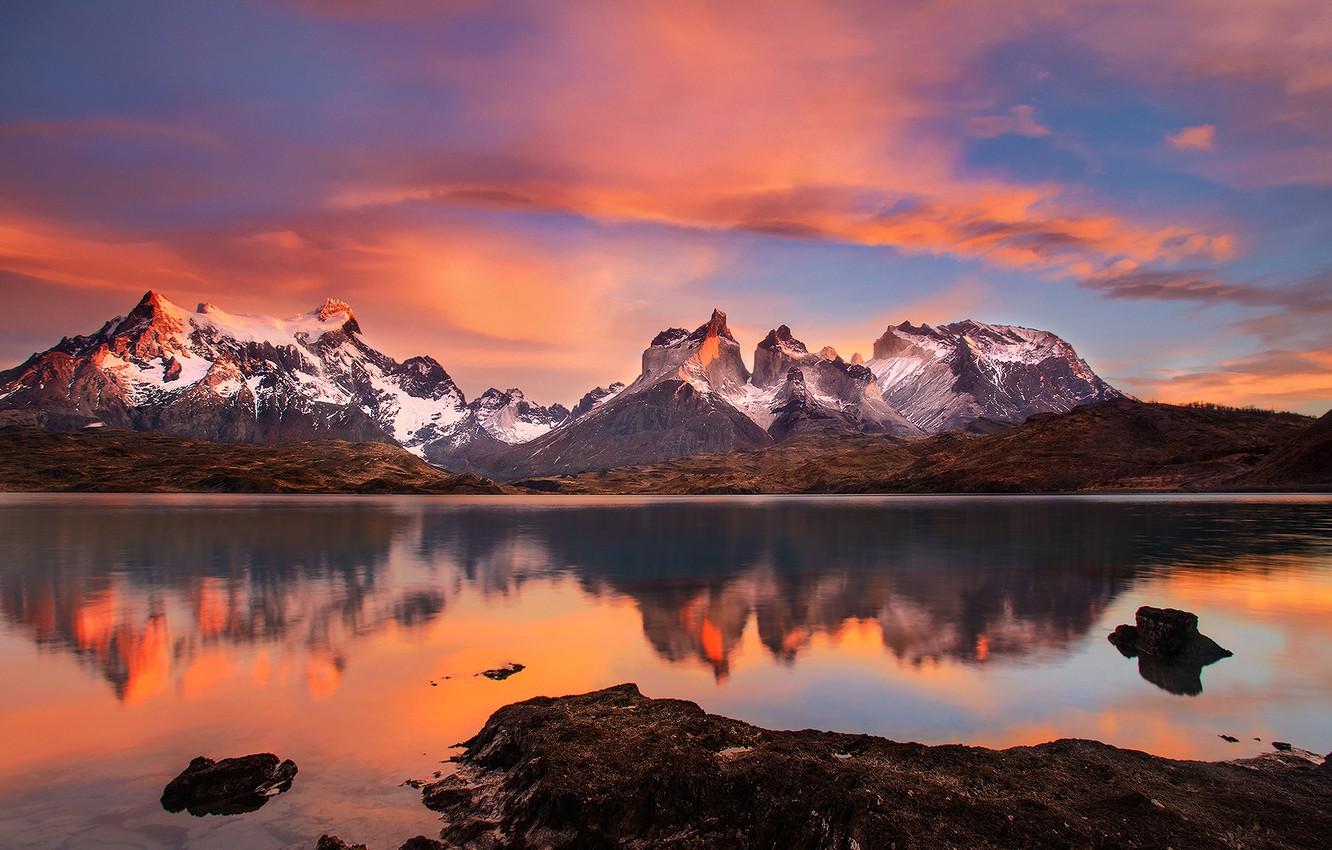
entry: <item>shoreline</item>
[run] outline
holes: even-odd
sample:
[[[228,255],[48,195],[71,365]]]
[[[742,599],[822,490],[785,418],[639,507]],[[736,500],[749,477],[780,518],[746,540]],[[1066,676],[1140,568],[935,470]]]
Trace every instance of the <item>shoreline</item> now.
[[[422,803],[442,815],[441,843],[414,845],[451,848],[588,847],[686,848],[779,846],[801,850],[899,848],[1084,846],[1109,848],[1318,847],[1332,829],[1332,759],[1294,749],[1226,762],[1179,761],[1078,738],[999,750],[955,744],[898,743],[878,736],[809,730],[773,731],[704,711],[691,701],[645,698],[632,683],[583,694],[529,699],[499,708],[456,758],[457,772],[422,787]]]

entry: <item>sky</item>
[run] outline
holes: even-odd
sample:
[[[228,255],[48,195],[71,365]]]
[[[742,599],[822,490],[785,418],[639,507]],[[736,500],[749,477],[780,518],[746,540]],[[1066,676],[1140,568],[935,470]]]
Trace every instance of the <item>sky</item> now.
[[[518,386],[538,402],[572,402],[591,387],[636,376],[641,351],[660,328],[700,326],[718,306],[746,351],[780,322],[811,346],[865,353],[889,324],[975,319],[1049,329],[1068,339],[1106,380],[1146,400],[1219,402],[1321,413],[1332,406],[1332,5],[1322,0],[1157,0],[1153,2],[692,2],[469,2],[465,0],[256,0],[252,2],[11,0],[0,7],[0,369],[129,310],[150,288],[187,307],[206,300],[230,312],[294,315],[335,296],[351,303],[369,342],[395,356],[434,355],[472,398],[490,386]]]

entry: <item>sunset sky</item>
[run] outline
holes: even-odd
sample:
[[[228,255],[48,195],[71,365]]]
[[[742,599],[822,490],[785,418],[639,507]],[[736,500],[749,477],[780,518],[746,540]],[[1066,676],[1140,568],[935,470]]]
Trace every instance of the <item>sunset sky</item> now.
[[[299,0],[254,2],[10,0],[0,11],[0,369],[127,310],[151,287],[187,307],[206,299],[231,312],[295,314],[334,296],[351,302],[370,342],[399,358],[427,352],[441,361],[471,398],[489,386],[521,386],[535,401],[570,403],[592,386],[635,376],[641,350],[661,327],[699,325],[720,306],[747,352],[770,327],[785,322],[811,346],[866,353],[887,324],[969,318],[1047,328],[1065,337],[1112,383],[1143,398],[1252,404],[1321,413],[1332,406],[1332,5],[1323,0],[1182,0],[1178,2],[520,2]]]

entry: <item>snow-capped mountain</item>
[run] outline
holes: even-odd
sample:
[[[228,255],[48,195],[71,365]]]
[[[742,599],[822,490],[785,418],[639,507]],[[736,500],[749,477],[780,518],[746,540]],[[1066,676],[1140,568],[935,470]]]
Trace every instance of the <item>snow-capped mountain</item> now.
[[[668,328],[657,335],[642,355],[642,372],[632,383],[613,394],[589,393],[580,415],[542,437],[493,458],[493,473],[505,476],[544,475],[651,462],[698,453],[760,447],[773,442],[767,431],[732,403],[750,394],[749,374],[723,312],[714,310],[710,320],[691,333],[683,328]]]
[[[556,427],[570,417],[569,409],[558,403],[546,407],[527,401],[521,389],[511,388],[503,391],[491,388],[468,404],[468,408],[488,434],[505,443],[512,445],[527,442]]]
[[[788,326],[782,325],[770,332],[757,346],[754,355],[754,372],[749,391],[733,399],[749,416],[771,432],[779,416],[784,420],[779,429],[786,436],[805,430],[804,423],[825,430],[835,422],[847,423],[849,430],[889,433],[899,436],[918,436],[921,430],[897,413],[884,399],[873,372],[864,366],[846,363],[831,346],[826,346],[817,354],[809,352],[804,343],[794,337]],[[792,398],[803,399],[798,406],[792,406]],[[800,387],[790,386],[792,379],[798,379]],[[800,416],[793,419],[798,407]]]
[[[873,359],[844,361],[831,346],[813,352],[784,324],[770,331],[754,350],[752,375],[725,317],[718,309],[698,329],[669,328],[657,334],[642,354],[641,374],[630,384],[614,383],[591,390],[572,407],[535,405],[518,388],[487,390],[469,403],[442,365],[428,356],[398,362],[367,342],[349,305],[332,298],[313,311],[284,320],[231,314],[205,303],[190,312],[149,291],[128,315],[114,318],[90,335],[63,338],[57,345],[0,374],[0,411],[59,430],[97,422],[208,440],[274,442],[327,438],[393,442],[453,471],[476,470],[499,476],[543,475],[651,462],[703,452],[758,448],[801,435],[860,432],[907,438],[966,427],[983,418],[988,428],[1123,395],[1100,379],[1064,340],[1047,331],[967,321],[933,327],[906,323],[890,328],[873,345]]]
[[[960,429],[981,418],[1001,423],[1017,423],[1038,412],[1063,412],[1082,404],[1124,396],[1094,373],[1065,340],[1047,331],[966,320],[937,327],[904,323],[890,328],[874,343],[872,359],[866,364],[877,378],[885,400],[908,419],[928,433]]]
[[[349,304],[331,298],[314,311],[285,320],[231,314],[205,302],[191,312],[150,291],[127,316],[112,319],[91,335],[62,339],[57,345],[0,374],[0,407],[27,412],[48,426],[73,427],[91,421],[210,440],[272,442],[325,438],[394,442],[425,456],[436,443],[447,444],[455,456],[470,450],[475,430],[495,439],[474,449],[495,451],[548,429],[568,415],[560,406],[548,410],[531,405],[515,390],[469,404],[441,364],[429,357],[413,357],[400,363],[367,344]]]

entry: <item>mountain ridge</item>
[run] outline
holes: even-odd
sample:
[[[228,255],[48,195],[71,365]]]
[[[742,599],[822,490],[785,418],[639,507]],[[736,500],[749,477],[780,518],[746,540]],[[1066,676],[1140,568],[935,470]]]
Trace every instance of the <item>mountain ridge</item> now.
[[[67,430],[94,423],[222,442],[278,443],[327,438],[394,443],[442,467],[512,478],[654,462],[696,453],[760,448],[808,434],[880,433],[899,441],[942,432],[1010,427],[1035,413],[1067,411],[1078,405],[1124,396],[1100,378],[1066,341],[1051,332],[968,320],[933,327],[905,322],[889,328],[872,346],[873,357],[845,360],[830,346],[811,351],[785,323],[771,330],[754,348],[752,372],[723,311],[717,309],[693,331],[672,326],[656,334],[644,350],[637,378],[592,389],[573,406],[536,404],[518,387],[488,389],[469,402],[441,362],[427,355],[397,361],[368,342],[350,304],[335,298],[289,319],[231,314],[206,301],[190,312],[150,290],[128,314],[111,319],[91,334],[65,338],[0,375],[0,410],[21,410],[52,430]]]

